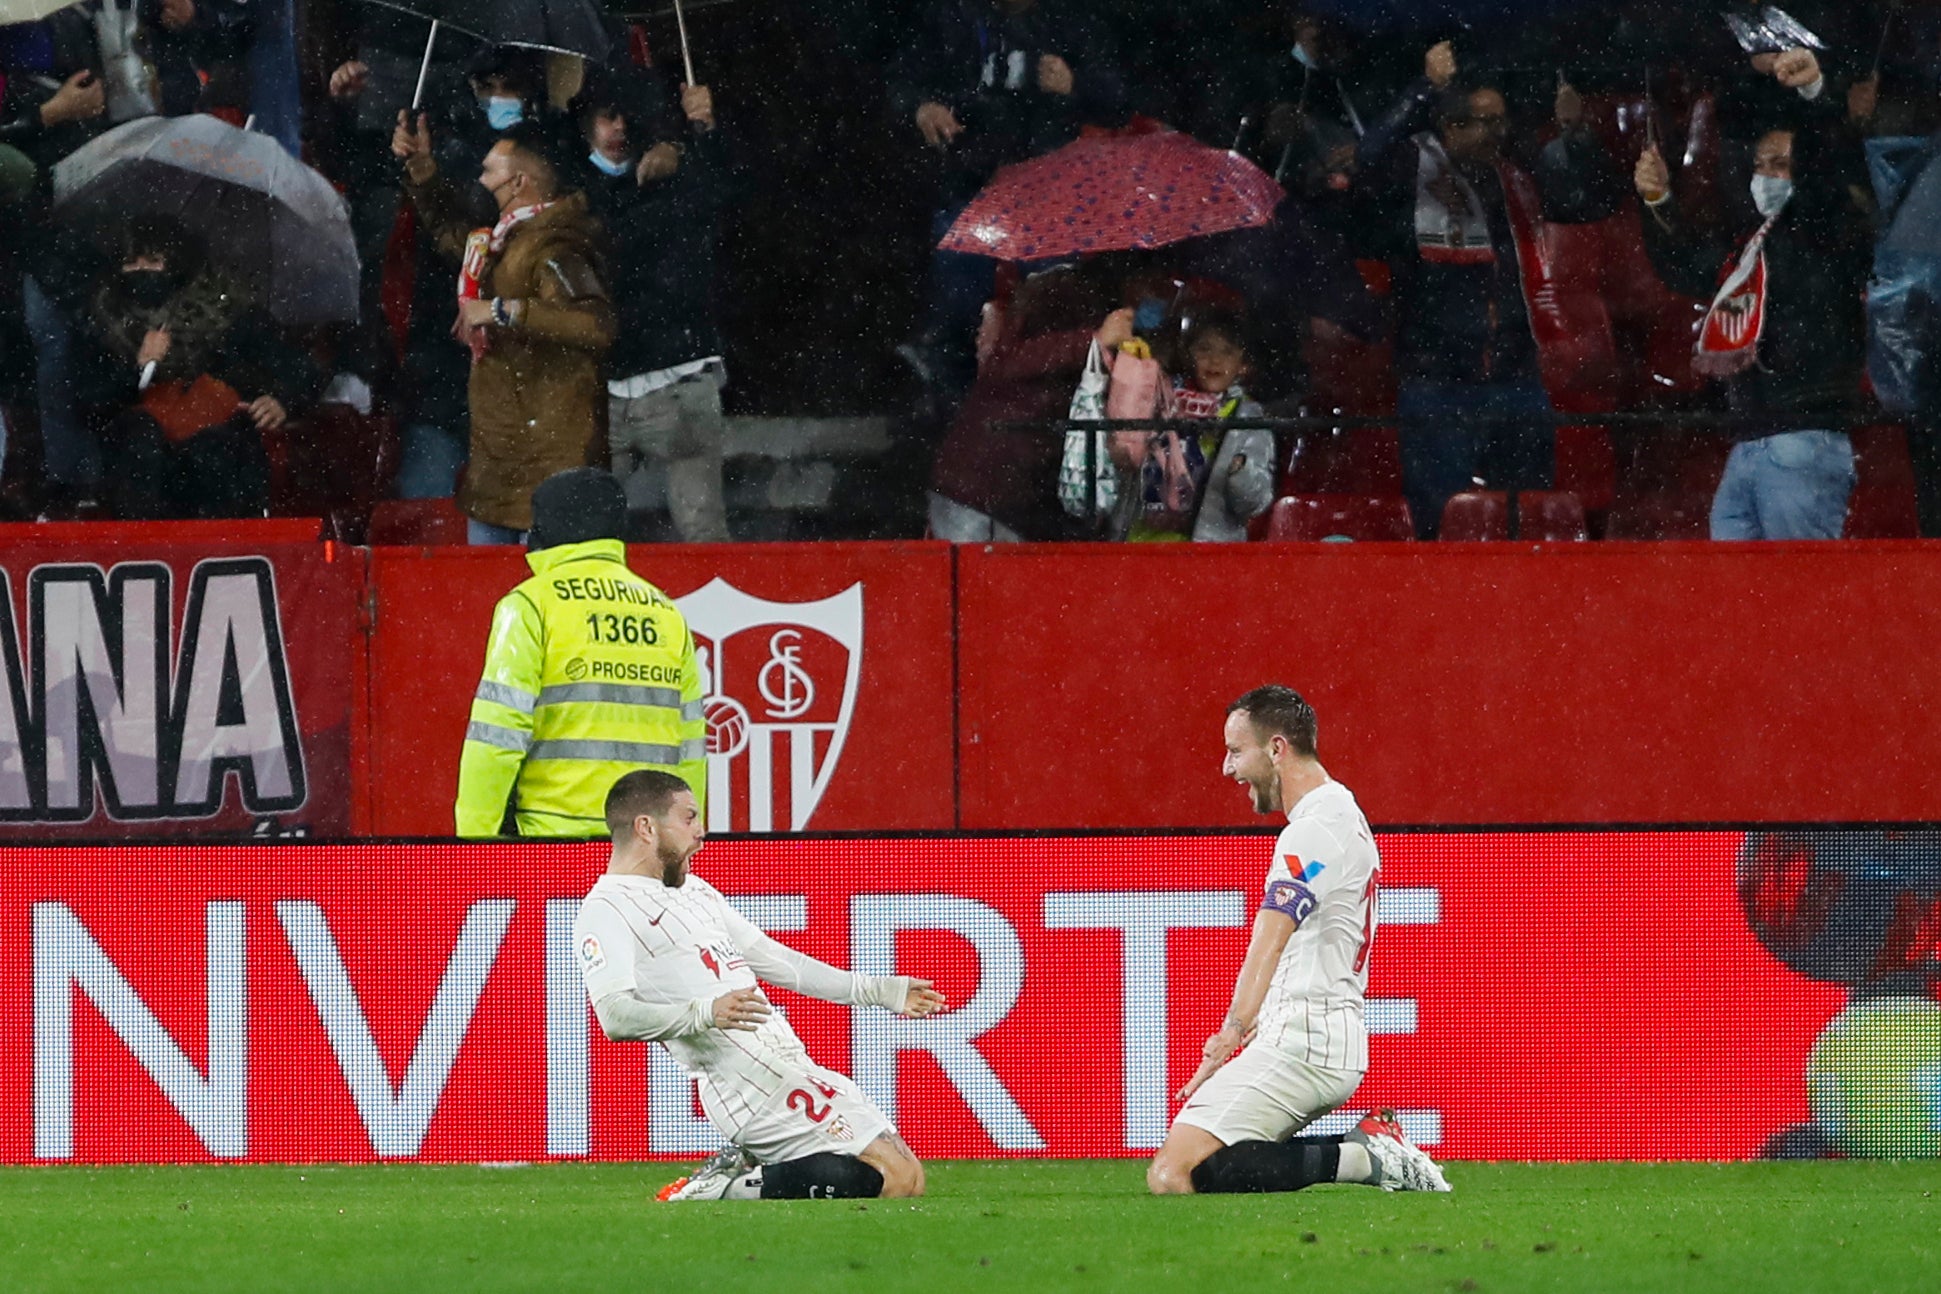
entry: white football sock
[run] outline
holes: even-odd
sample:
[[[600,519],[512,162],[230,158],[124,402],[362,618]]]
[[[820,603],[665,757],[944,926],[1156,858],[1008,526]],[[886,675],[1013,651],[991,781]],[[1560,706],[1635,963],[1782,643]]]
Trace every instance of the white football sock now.
[[[1343,1141],[1339,1147],[1340,1155],[1335,1181],[1339,1183],[1376,1184],[1380,1179],[1379,1169],[1365,1145],[1354,1141]]]

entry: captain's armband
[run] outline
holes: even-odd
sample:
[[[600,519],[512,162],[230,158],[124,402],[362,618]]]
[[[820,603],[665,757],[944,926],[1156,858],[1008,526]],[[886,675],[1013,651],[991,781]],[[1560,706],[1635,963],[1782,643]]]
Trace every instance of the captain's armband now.
[[[1277,912],[1290,918],[1297,928],[1314,910],[1318,901],[1311,889],[1301,881],[1296,879],[1270,880],[1265,888],[1260,910]]]

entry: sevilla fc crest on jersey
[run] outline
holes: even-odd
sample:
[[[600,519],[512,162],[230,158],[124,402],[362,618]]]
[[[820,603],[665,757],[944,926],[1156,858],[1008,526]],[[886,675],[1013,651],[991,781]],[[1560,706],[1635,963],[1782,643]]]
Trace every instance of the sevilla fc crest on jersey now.
[[[772,602],[750,595],[719,578],[675,601],[695,636],[708,720],[707,828],[711,831],[764,831],[806,828],[836,769],[853,714],[863,650],[863,591],[861,583],[816,602]]]

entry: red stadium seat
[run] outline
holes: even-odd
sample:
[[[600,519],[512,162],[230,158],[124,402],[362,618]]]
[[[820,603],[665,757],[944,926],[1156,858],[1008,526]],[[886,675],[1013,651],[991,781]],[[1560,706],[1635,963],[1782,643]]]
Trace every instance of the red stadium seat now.
[[[1849,501],[1842,537],[1852,539],[1911,539],[1919,537],[1918,513],[1912,485],[1874,485],[1866,483],[1856,485]]]
[[[1281,497],[1270,510],[1267,528],[1268,542],[1309,542],[1333,540],[1382,541],[1413,541],[1414,527],[1406,501],[1398,496],[1375,496],[1332,494],[1312,494]]]
[[[1438,535],[1441,540],[1455,542],[1508,540],[1509,536],[1507,496],[1501,491],[1466,491],[1451,496],[1444,505]]]
[[[388,489],[397,466],[401,447],[395,419],[379,414],[361,414],[348,404],[326,403],[276,429],[261,433],[270,465],[270,515],[295,517],[324,516],[329,537],[352,541],[361,541],[370,512]]]
[[[1664,494],[1714,493],[1733,444],[1729,436],[1719,431],[1670,427],[1625,427],[1615,439],[1617,466],[1615,492],[1630,498]]]
[[[1684,490],[1710,495],[1716,492],[1734,443],[1727,435],[1716,433],[1702,433],[1683,445],[1678,462],[1679,482]]]
[[[1363,341],[1337,327],[1309,328],[1302,342],[1301,356],[1306,375],[1307,404],[1314,410],[1337,410],[1347,414],[1380,415],[1393,412],[1396,388],[1393,346],[1388,340]],[[1386,298],[1391,288],[1388,265],[1380,261],[1360,260],[1355,264],[1371,294]]]
[[[1588,539],[1585,504],[1573,492],[1559,491],[1525,491],[1518,495],[1520,514],[1519,538],[1541,542],[1581,542]]]
[[[1576,496],[1585,512],[1603,512],[1609,509],[1615,490],[1615,458],[1611,436],[1605,427],[1569,425],[1557,427],[1555,488]]]
[[[1855,428],[1851,433],[1857,481],[1849,506],[1843,537],[1859,539],[1918,538],[1918,516],[1914,491],[1915,475],[1903,427],[1895,423]]]
[[[1360,427],[1301,432],[1296,437],[1279,485],[1281,495],[1327,494],[1400,495],[1401,471],[1398,434],[1393,427]]]
[[[377,504],[371,515],[368,530],[368,541],[371,545],[416,546],[463,545],[467,543],[467,519],[451,498],[419,499],[385,500]]]
[[[1620,497],[1614,500],[1606,526],[1606,538],[1613,540],[1685,540],[1709,538],[1710,494],[1690,491],[1673,491],[1663,493]]]
[[[1499,491],[1468,491],[1452,496],[1445,505],[1438,537],[1446,541],[1498,541],[1512,538],[1542,542],[1579,542],[1588,538],[1584,506],[1573,493],[1558,491],[1521,491],[1516,495],[1517,525],[1512,526],[1509,496]]]
[[[1859,486],[1913,488],[1915,477],[1904,428],[1896,423],[1853,428],[1850,434]]]

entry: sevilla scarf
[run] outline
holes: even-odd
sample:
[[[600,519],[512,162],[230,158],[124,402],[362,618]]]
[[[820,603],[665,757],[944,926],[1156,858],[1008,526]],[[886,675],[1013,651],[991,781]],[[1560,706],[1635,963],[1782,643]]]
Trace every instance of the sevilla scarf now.
[[[1418,251],[1424,260],[1444,264],[1487,265],[1495,259],[1485,208],[1474,187],[1455,170],[1437,137],[1427,132],[1415,136],[1418,154],[1414,226]],[[1462,210],[1453,209],[1458,201]]]
[[[476,229],[468,236],[457,287],[458,301],[476,300],[480,298],[482,280],[491,258],[503,251],[513,230],[519,225],[536,216],[552,205],[550,201],[518,207],[504,213],[492,229]],[[467,344],[475,364],[489,349],[488,332],[483,326],[466,327],[461,314],[453,329],[454,335]]]
[[[489,249],[495,255],[503,251],[511,232],[520,224],[536,216],[554,204],[550,201],[515,208],[503,214],[490,233]]]
[[[1764,243],[1778,215],[1768,218],[1746,241],[1735,260],[1722,271],[1722,281],[1701,326],[1694,348],[1693,371],[1712,378],[1726,378],[1745,371],[1755,365],[1766,312],[1768,281]]]
[[[1210,393],[1179,386],[1173,392],[1175,416],[1182,419],[1212,419],[1229,417],[1238,406],[1239,400],[1231,393]]]
[[[1530,176],[1501,158],[1495,164],[1515,253],[1515,267],[1546,390],[1558,408],[1577,411],[1611,407],[1597,376],[1611,371],[1616,364],[1609,318],[1601,301],[1593,294],[1560,285],[1555,269],[1553,228],[1544,219],[1540,196]],[[1437,137],[1426,132],[1414,137],[1419,149],[1415,229],[1418,251],[1424,261],[1447,265],[1492,265],[1496,260],[1485,207],[1475,188],[1455,170]],[[1451,210],[1452,201],[1463,210]]]

